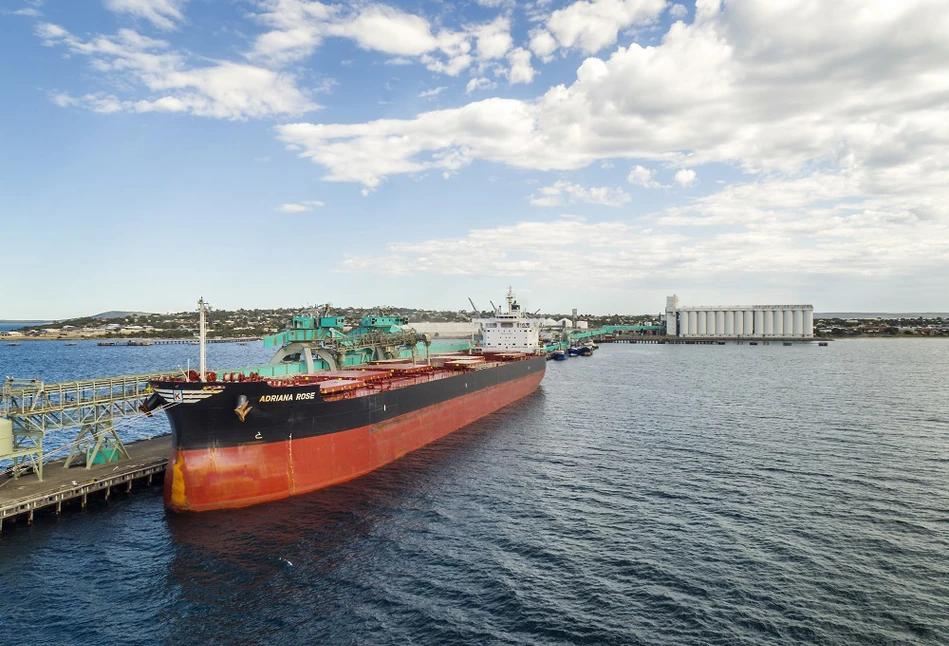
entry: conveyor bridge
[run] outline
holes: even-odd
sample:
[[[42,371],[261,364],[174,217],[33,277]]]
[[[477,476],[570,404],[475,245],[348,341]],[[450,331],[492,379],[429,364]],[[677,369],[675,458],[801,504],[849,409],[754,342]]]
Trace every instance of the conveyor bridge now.
[[[150,393],[149,380],[180,373],[168,371],[48,384],[38,380],[6,379],[0,391],[0,460],[12,459],[11,471],[15,477],[26,471],[33,471],[43,480],[44,438],[50,432],[78,428],[78,436],[70,445],[70,452],[64,464],[68,468],[82,455],[85,460],[85,466],[127,458],[128,453],[115,428],[116,421],[123,418],[140,417],[144,415],[138,408]]]

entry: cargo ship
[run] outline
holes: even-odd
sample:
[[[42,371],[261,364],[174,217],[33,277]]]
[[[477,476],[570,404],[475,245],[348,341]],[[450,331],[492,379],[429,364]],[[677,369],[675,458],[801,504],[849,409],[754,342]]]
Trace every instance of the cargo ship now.
[[[467,352],[431,353],[431,338],[406,328],[405,318],[382,315],[365,316],[356,327],[347,330],[345,319],[316,311],[293,318],[290,328],[265,340],[265,345],[278,348],[269,365],[224,372],[207,371],[202,341],[199,370],[151,383],[154,392],[142,406],[144,413],[166,412],[172,429],[172,450],[164,480],[165,506],[178,513],[242,507],[297,495],[353,479],[393,461],[533,392],[544,378],[546,361],[539,339],[540,321],[524,315],[509,289],[507,311],[493,310],[490,317],[478,320],[481,341]],[[200,304],[200,337],[205,338],[203,298]]]

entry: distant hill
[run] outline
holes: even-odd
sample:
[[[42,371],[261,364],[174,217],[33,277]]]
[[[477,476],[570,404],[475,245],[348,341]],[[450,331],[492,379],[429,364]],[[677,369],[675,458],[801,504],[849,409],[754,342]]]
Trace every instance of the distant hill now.
[[[110,311],[92,315],[91,318],[102,319],[109,319],[122,318],[133,315],[147,315],[151,314],[150,312],[132,311]]]

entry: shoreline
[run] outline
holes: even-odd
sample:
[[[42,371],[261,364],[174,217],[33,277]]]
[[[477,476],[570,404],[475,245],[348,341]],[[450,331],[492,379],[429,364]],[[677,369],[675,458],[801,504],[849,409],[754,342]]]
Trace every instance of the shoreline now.
[[[128,342],[147,342],[155,345],[172,343],[177,344],[198,344],[198,339],[190,337],[113,337],[91,336],[54,337],[0,336],[0,345],[9,342],[68,342],[89,341],[104,342],[118,345]],[[209,338],[207,343],[221,343],[262,341],[264,337],[255,336],[251,337],[231,337],[219,339]],[[433,342],[440,340],[448,340],[457,341],[470,339],[470,335],[460,336],[445,336],[441,335],[432,339]]]
[[[11,342],[66,342],[91,341],[104,342],[119,345],[130,342],[142,342],[144,346],[150,343],[155,345],[172,343],[179,344],[199,343],[196,338],[188,337],[133,337],[76,336],[62,337],[6,336],[0,336],[0,345]],[[949,335],[897,335],[866,334],[862,335],[816,336],[806,339],[790,339],[776,338],[763,340],[806,342],[875,339],[949,339]],[[254,336],[250,337],[232,337],[217,339],[208,339],[208,343],[230,343],[260,341],[263,337]],[[432,340],[468,340],[470,336],[456,336],[440,335]],[[746,339],[721,339],[728,341],[747,340]],[[640,336],[631,336],[622,338],[640,338]],[[658,339],[665,339],[663,335]]]

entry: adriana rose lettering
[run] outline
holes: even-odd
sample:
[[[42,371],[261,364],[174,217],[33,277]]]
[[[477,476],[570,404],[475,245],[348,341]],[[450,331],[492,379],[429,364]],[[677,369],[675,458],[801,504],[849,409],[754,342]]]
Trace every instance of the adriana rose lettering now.
[[[269,395],[264,395],[259,398],[258,403],[269,403],[286,402],[306,400],[311,400],[315,399],[315,391],[310,392],[277,394]]]

